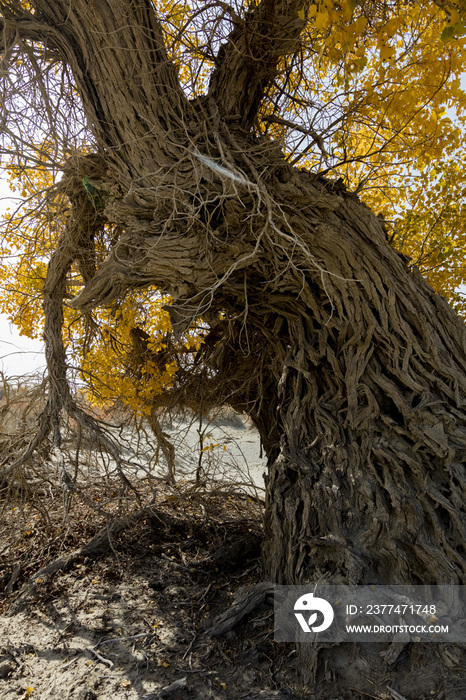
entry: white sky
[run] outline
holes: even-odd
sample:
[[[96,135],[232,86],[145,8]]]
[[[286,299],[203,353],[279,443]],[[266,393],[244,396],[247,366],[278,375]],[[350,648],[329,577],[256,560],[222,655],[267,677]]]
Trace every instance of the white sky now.
[[[44,351],[44,343],[40,340],[32,340],[24,336],[20,336],[15,327],[11,325],[6,315],[0,313],[0,370],[8,377],[21,376],[33,372],[44,371],[46,365]],[[4,211],[8,204],[7,198],[10,193],[8,187],[4,181],[0,179],[0,220]]]

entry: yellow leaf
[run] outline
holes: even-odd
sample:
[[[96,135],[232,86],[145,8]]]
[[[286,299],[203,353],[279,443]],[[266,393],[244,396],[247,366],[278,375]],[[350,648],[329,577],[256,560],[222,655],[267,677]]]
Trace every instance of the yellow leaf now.
[[[363,18],[362,16],[358,18],[347,28],[357,34],[359,34],[363,32],[363,31],[366,27],[368,23],[368,21],[364,16]]]
[[[383,44],[380,49],[380,56],[381,60],[389,60],[394,56],[395,52],[395,48],[387,44]]]
[[[317,29],[321,29],[326,27],[329,23],[329,17],[328,13],[324,12],[318,12],[315,17],[315,25]]]

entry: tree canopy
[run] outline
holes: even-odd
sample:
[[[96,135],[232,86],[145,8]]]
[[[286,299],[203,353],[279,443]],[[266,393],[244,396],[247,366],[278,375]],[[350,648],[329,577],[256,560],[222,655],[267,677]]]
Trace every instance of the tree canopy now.
[[[220,106],[231,121],[275,141],[284,152],[288,163],[340,179],[386,221],[386,233],[392,246],[405,255],[450,302],[463,315],[466,307],[461,285],[465,284],[464,171],[466,93],[461,82],[466,44],[463,2],[368,2],[324,0],[291,4],[285,20],[293,26],[287,47],[277,33],[275,45],[265,46],[270,26],[280,25],[281,3],[155,2],[169,65],[173,66],[186,102],[209,109],[208,97],[222,94]],[[3,2],[3,133],[2,164],[18,202],[8,208],[3,227],[0,309],[29,337],[43,333],[42,291],[49,259],[66,224],[71,205],[62,174],[75,155],[93,152],[96,142],[71,69],[41,14],[40,3]],[[100,309],[84,317],[65,304],[64,334],[73,363],[98,400],[108,400],[119,395],[136,411],[149,412],[155,394],[172,385],[175,371],[188,367],[209,326],[200,315],[197,328],[173,340],[167,305],[171,302],[155,289],[135,292],[113,311]],[[66,298],[72,298],[107,255],[118,231],[104,218],[94,234],[93,253],[76,260],[67,281]],[[92,165],[77,183],[98,216],[112,197],[105,182],[92,177]],[[265,58],[264,66],[247,89],[232,82],[230,54],[246,64],[248,52],[254,62]],[[132,66],[136,81],[148,78],[136,73],[145,67]],[[244,23],[248,28],[251,45],[244,44]],[[252,76],[238,70],[242,81]]]

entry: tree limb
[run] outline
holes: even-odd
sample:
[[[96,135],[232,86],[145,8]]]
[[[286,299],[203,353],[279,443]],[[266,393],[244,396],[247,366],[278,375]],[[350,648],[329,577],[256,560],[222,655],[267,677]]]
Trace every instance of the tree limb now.
[[[168,58],[161,27],[151,0],[101,0],[91,3],[86,0],[76,0],[71,4],[66,0],[33,0],[34,15],[29,14],[15,3],[0,3],[4,29],[8,28],[8,46],[4,46],[4,61],[8,58],[8,48],[17,43],[20,36],[51,46],[58,51],[62,60],[70,66],[89,125],[100,144],[106,149],[120,148],[123,143],[133,154],[141,140],[151,138],[159,146],[161,159],[166,151],[166,132],[176,127],[182,127],[188,102],[180,87],[176,68]],[[94,52],[94,46],[99,46],[98,56]],[[118,102],[112,99],[117,94]]]
[[[60,44],[60,36],[54,27],[48,25],[22,8],[20,8],[14,3],[0,3],[0,35],[1,69],[5,71],[12,48],[21,40],[27,40],[39,42],[47,46],[47,50],[53,50],[58,48]]]
[[[224,116],[231,117],[237,116],[241,126],[247,129],[252,126],[262,99],[278,72],[279,63],[281,58],[294,52],[299,48],[300,36],[305,24],[305,18],[310,0],[263,0],[252,10],[248,11],[230,34],[226,43],[220,48],[217,58],[217,66],[211,78],[209,89],[209,96],[214,99]]]

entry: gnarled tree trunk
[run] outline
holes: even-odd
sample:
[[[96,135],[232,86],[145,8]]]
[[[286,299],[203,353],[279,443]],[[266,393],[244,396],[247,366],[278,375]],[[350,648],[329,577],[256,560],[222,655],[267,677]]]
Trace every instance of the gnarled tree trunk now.
[[[249,412],[258,427],[268,456],[265,575],[278,583],[306,583],[325,575],[334,583],[466,583],[465,537],[466,349],[464,326],[441,297],[389,247],[382,223],[354,196],[323,178],[291,168],[275,144],[250,132],[262,96],[276,73],[279,57],[299,47],[301,1],[264,0],[236,28],[219,54],[208,97],[191,103],[185,98],[163,47],[162,34],[150,1],[34,0],[35,21],[9,20],[23,36],[46,39],[71,67],[90,126],[99,146],[101,176],[110,195],[102,215],[122,232],[111,253],[74,302],[82,310],[114,301],[132,287],[154,285],[173,296],[172,318],[175,332],[181,332],[199,315],[211,322],[212,332],[202,353],[216,375],[218,398]],[[337,652],[326,651],[328,664],[342,677]],[[366,689],[358,671],[344,682]],[[247,41],[249,33],[271,41]],[[310,654],[317,669],[316,648]]]

